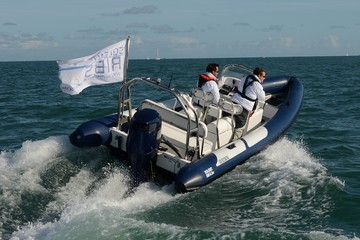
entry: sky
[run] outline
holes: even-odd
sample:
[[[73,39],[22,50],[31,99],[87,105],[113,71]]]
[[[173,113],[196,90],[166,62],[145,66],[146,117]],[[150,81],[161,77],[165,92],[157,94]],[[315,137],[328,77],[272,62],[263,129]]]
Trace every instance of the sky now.
[[[158,53],[160,58],[217,58],[315,56],[340,56],[360,54],[360,0],[213,0],[183,0],[179,1],[161,0],[1,0],[0,29],[0,61],[21,61],[64,60],[86,56],[130,36],[131,42],[129,58],[134,59],[156,58]]]

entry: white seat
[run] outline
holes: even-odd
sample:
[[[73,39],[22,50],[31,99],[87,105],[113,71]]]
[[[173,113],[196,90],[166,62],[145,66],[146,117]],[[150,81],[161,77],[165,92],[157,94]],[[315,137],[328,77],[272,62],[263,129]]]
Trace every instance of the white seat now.
[[[238,104],[231,101],[231,99],[224,98],[220,98],[219,102],[219,106],[222,111],[227,113],[231,115],[232,136],[232,137],[230,141],[232,140],[236,130],[240,130],[239,129],[235,129],[235,121],[234,116],[242,114],[243,110],[243,108],[241,104]]]
[[[212,142],[212,150],[215,150],[228,143],[232,140],[233,132],[234,128],[233,127],[233,121],[231,117],[225,117],[214,121],[209,124],[208,125],[208,135],[206,139]]]
[[[258,106],[249,117],[247,126],[245,130],[246,132],[254,128],[259,124],[261,123],[263,115],[263,107],[260,106],[260,103]],[[263,103],[262,105],[264,105]]]
[[[206,92],[200,88],[193,88],[191,93],[192,99],[194,103],[199,105],[203,107],[206,107],[213,103],[213,96],[210,92]]]
[[[223,111],[228,113],[232,115],[238,115],[242,113],[243,109],[243,107],[239,104],[235,103],[228,99],[222,98],[220,98],[219,102],[219,106],[222,110]]]
[[[250,112],[247,117],[246,124],[242,127],[238,129],[236,129],[236,133],[237,137],[240,137],[246,134],[247,134],[247,132],[251,130],[260,124],[262,120],[263,114],[264,109],[263,111],[264,102],[259,102],[261,103],[257,105],[256,109]]]
[[[187,153],[188,155],[186,143],[187,138],[189,138],[189,147],[192,148],[197,147],[196,137],[192,136],[192,133],[197,133],[199,137],[200,143],[199,149],[201,154],[206,154],[210,151],[212,147],[210,142],[205,139],[207,136],[208,131],[207,127],[205,123],[199,120],[197,125],[194,119],[190,118],[185,114],[181,112],[176,111],[158,103],[148,99],[146,99],[140,103],[140,109],[150,108],[156,110],[160,115],[162,119],[162,128],[161,133],[173,144],[180,150],[185,158]]]

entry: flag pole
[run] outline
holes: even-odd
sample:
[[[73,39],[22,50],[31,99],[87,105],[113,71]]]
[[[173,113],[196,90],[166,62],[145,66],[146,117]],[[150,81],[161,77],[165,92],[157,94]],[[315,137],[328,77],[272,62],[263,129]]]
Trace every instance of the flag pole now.
[[[123,116],[125,105],[126,104],[128,105],[128,109],[129,115],[128,119],[132,119],[132,114],[131,107],[132,109],[131,102],[131,96],[130,89],[128,88],[126,89],[127,99],[125,99],[124,93],[124,89],[121,88],[126,84],[126,83],[128,64],[128,56],[130,41],[130,36],[128,36],[126,40],[125,51],[124,73],[123,80],[120,86],[118,96],[118,116],[117,127],[120,131],[121,126],[123,122],[124,121]]]
[[[127,75],[128,63],[128,56],[130,44],[130,36],[128,36],[126,40],[125,55],[124,71],[123,82],[126,82]]]

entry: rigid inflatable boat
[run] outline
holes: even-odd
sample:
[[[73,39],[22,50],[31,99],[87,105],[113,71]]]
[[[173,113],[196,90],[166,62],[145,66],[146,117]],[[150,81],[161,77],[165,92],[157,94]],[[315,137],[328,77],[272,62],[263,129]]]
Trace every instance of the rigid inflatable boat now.
[[[300,111],[303,100],[303,85],[297,78],[290,76],[269,77],[262,83],[266,96],[265,102],[257,102],[256,107],[248,116],[245,125],[239,129],[241,133],[240,137],[235,137],[235,123],[234,116],[241,114],[243,110],[242,106],[231,101],[231,97],[234,93],[233,84],[251,73],[250,69],[241,65],[234,64],[225,66],[219,77],[219,85],[221,98],[218,104],[213,104],[212,94],[204,92],[199,88],[194,88],[188,93],[177,90],[158,79],[142,78],[136,78],[123,82],[119,92],[119,106],[118,113],[83,123],[69,136],[71,143],[79,147],[93,147],[103,145],[107,146],[129,164],[135,184],[156,179],[162,177],[175,182],[176,191],[182,193],[195,190],[210,183],[244,162],[252,156],[273,143],[289,129],[296,119]],[[164,101],[151,100],[150,98],[142,99],[138,105],[133,108],[133,96],[132,87],[137,84],[146,85],[140,88],[152,87],[164,92],[171,97]]]

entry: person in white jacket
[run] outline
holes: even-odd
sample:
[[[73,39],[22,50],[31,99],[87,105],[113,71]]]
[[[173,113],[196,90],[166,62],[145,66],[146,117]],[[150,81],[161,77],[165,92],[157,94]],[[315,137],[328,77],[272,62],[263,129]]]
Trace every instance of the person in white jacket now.
[[[198,87],[201,87],[203,91],[212,93],[213,97],[213,102],[214,104],[218,104],[220,97],[219,89],[218,84],[218,80],[217,78],[219,70],[219,64],[213,63],[209,63],[206,69],[206,73],[200,74],[199,77],[198,83]]]
[[[253,74],[251,74],[234,83],[234,85],[237,89],[236,93],[233,95],[232,100],[235,103],[241,104],[243,107],[243,113],[235,117],[236,127],[237,129],[245,125],[248,114],[254,110],[258,101],[265,101],[265,93],[261,84],[265,80],[266,76],[266,72],[263,68],[257,67],[253,70]]]

